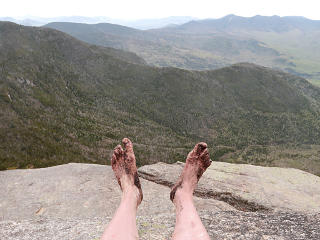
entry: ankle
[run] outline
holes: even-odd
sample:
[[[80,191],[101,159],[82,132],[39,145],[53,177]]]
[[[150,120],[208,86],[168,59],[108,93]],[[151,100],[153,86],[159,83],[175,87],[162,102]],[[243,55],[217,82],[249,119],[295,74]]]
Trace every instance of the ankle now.
[[[193,192],[190,188],[184,187],[182,188],[178,188],[175,193],[174,200],[183,201],[188,200],[192,200],[193,196]]]
[[[122,197],[129,197],[134,198],[139,196],[139,192],[138,188],[134,185],[126,185],[126,186],[122,188]]]
[[[136,210],[138,206],[139,206],[141,202],[140,198],[139,191],[133,188],[133,187],[129,189],[125,189],[122,193],[121,202],[125,203],[125,205],[134,207]]]

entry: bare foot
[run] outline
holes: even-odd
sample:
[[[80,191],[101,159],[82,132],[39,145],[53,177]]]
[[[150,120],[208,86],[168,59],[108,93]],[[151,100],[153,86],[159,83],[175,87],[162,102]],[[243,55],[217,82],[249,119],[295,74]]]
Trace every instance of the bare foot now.
[[[206,143],[201,142],[196,144],[193,150],[189,153],[187,157],[185,166],[177,182],[174,186],[171,191],[170,196],[171,201],[173,201],[175,197],[177,191],[183,191],[188,193],[192,196],[194,191],[200,178],[207,168],[211,165],[211,161],[209,155]]]
[[[124,145],[125,150],[119,145],[115,147],[111,160],[111,165],[119,184],[122,191],[124,192],[132,190],[137,190],[137,205],[139,205],[143,199],[143,195],[139,178],[137,172],[136,161],[133,149],[133,143],[127,138],[125,138],[121,141]]]

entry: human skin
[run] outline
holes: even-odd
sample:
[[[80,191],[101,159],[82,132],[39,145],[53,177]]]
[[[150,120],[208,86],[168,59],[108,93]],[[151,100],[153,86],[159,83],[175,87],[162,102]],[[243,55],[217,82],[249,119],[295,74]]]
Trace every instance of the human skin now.
[[[122,195],[120,204],[115,214],[102,235],[101,240],[134,240],[138,239],[138,233],[136,225],[136,217],[137,209],[141,202],[143,198],[143,196],[139,179],[137,172],[135,155],[134,155],[132,142],[128,138],[124,138],[121,142],[125,145],[123,150],[120,144],[115,148],[111,160],[111,165],[119,184],[122,191]]]
[[[120,144],[114,150],[111,161],[111,165],[122,191],[122,196],[120,204],[113,217],[102,235],[101,240],[134,240],[138,239],[138,233],[136,225],[136,217],[137,209],[143,198],[143,196],[136,166],[136,160],[134,155],[132,142],[128,138],[124,138],[121,142],[125,145],[123,150]],[[203,173],[211,163],[208,152],[206,143],[198,143],[188,155],[185,166],[178,181],[172,189],[170,197],[174,204],[176,209],[176,224],[172,239],[175,240],[206,240],[210,238],[201,221],[194,206],[192,197],[195,188],[199,180]]]
[[[193,202],[193,193],[201,176],[210,165],[211,163],[206,143],[198,143],[191,152],[187,155],[186,163],[184,168],[179,179],[172,189],[170,194],[170,198],[173,202],[175,206],[176,212],[176,223],[173,235],[171,240],[211,240],[197,212]]]

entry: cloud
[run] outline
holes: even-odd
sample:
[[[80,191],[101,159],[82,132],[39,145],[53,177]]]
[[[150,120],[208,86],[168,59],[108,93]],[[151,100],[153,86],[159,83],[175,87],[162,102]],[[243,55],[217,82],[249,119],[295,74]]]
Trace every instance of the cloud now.
[[[221,1],[205,0],[195,0],[191,1],[185,0],[164,0],[160,1],[146,0],[92,0],[88,1],[74,0],[58,0],[54,1],[50,0],[11,0],[1,2],[0,16],[9,16],[13,17],[22,16],[57,17],[55,16],[102,16],[114,18],[125,19],[158,18],[172,16],[192,16],[202,18],[215,18],[224,16],[228,14],[234,14],[244,16],[264,15],[297,16],[304,16],[313,19],[320,19],[320,15],[317,6],[317,0],[292,1],[286,0],[225,0]]]

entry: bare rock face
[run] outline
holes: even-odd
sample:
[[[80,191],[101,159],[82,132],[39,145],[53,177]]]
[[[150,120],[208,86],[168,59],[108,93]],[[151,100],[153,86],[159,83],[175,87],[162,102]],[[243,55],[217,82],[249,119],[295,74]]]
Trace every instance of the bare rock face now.
[[[291,169],[263,168],[251,166],[220,163],[213,163],[200,181],[195,202],[200,216],[212,239],[320,239],[320,215],[319,206],[315,203],[319,197],[319,178],[310,174],[297,170]],[[120,201],[121,192],[110,166],[83,164],[71,164],[41,169],[1,171],[0,176],[0,239],[25,240],[30,239],[35,240],[76,239],[91,240],[99,239],[106,225],[110,220]],[[137,220],[140,239],[156,240],[169,239],[173,231],[175,222],[175,215],[173,205],[169,199],[170,186],[174,183],[182,168],[182,164],[175,164],[171,165],[160,163],[139,168],[144,199],[139,208]],[[305,199],[305,207],[300,203]],[[275,200],[278,195],[279,201]]]
[[[288,211],[310,213],[320,213],[320,178],[309,173],[300,170],[271,167],[263,167],[241,164],[232,164],[221,162],[213,162],[200,180],[195,194],[204,198],[221,200],[242,211]],[[175,183],[177,178],[183,167],[183,163],[170,164],[158,163],[144,166],[139,169],[139,175],[143,178],[167,186],[171,186]]]
[[[307,215],[295,213],[280,212],[276,213],[268,214],[256,212],[224,211],[213,212],[211,211],[200,211],[199,214],[211,238],[215,240],[232,240],[236,239],[247,240],[300,240],[304,239],[311,240],[320,240],[320,232],[319,228],[320,222],[320,214],[314,215]],[[110,221],[111,217],[105,218],[98,217],[92,218],[50,218],[43,217],[36,219],[27,219],[12,221],[0,221],[0,239],[29,240],[60,240],[64,239],[89,240],[99,240],[102,234],[106,223]],[[137,220],[140,240],[168,240],[173,232],[175,219],[174,214],[160,214],[154,215],[137,216]]]
[[[73,163],[48,168],[27,170],[13,170],[0,172],[0,179],[1,183],[0,188],[0,220],[11,219],[38,218],[38,216],[68,218],[69,217],[108,217],[112,216],[120,202],[121,196],[121,191],[110,166]],[[144,194],[144,200],[139,208],[138,215],[154,215],[162,213],[170,213],[174,212],[174,207],[169,198],[170,188],[142,179],[141,182]],[[214,210],[232,210],[233,208],[227,204],[213,199],[209,201],[201,198],[196,198],[195,201],[201,211],[209,207]]]

